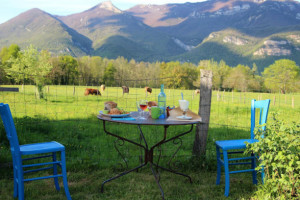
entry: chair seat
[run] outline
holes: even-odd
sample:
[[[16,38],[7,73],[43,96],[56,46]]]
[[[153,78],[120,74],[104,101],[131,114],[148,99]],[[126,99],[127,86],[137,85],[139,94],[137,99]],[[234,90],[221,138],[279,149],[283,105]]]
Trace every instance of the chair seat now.
[[[63,145],[57,142],[53,141],[49,142],[39,143],[30,144],[20,145],[20,151],[22,155],[36,154],[41,153],[47,153],[59,151],[63,151],[65,148]]]
[[[241,139],[239,140],[230,140],[216,141],[215,144],[223,150],[240,149],[245,149],[246,147],[246,143],[254,143],[259,141],[256,139]]]

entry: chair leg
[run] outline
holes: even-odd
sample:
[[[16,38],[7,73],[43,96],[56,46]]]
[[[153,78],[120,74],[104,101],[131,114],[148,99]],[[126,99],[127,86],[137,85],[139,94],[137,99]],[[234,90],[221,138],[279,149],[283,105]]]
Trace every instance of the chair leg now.
[[[256,165],[256,161],[254,155],[255,154],[251,153],[251,156],[254,157],[254,158],[251,159],[251,169],[255,169],[254,170],[252,173],[253,184],[257,184],[257,172],[255,171]]]
[[[13,167],[14,181],[14,190],[13,197],[16,198],[18,197],[18,191],[17,176],[18,176],[17,171],[14,160],[13,163]]]
[[[216,185],[219,185],[220,183],[221,173],[221,169],[220,154],[220,150],[218,146],[216,146],[217,158],[217,174]]]
[[[58,183],[58,178],[56,178],[58,177],[54,178],[54,182],[56,190],[59,191],[60,190],[59,181]],[[56,175],[58,174],[57,169],[57,164],[53,164],[53,174]],[[52,158],[53,162],[57,161],[56,156],[56,152],[53,152],[52,154]]]
[[[63,183],[65,191],[66,196],[68,200],[71,200],[71,197],[69,191],[67,179],[66,166],[65,151],[61,151],[61,157],[62,167]]]
[[[223,150],[223,158],[224,162],[225,176],[225,194],[224,194],[227,198],[229,194],[230,185],[229,170],[228,156],[227,151],[228,150]]]
[[[17,182],[18,188],[17,186],[18,194],[18,200],[24,200],[24,183],[23,170],[21,165],[18,165],[17,175],[18,181],[17,179],[18,184]]]

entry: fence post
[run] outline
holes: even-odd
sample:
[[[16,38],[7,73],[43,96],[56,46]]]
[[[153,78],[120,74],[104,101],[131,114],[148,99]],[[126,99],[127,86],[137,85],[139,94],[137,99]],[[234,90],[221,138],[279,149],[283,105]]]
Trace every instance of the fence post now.
[[[193,149],[193,154],[198,156],[202,156],[206,154],[207,135],[208,133],[210,114],[211,107],[212,85],[212,78],[213,76],[212,71],[206,70],[201,69],[200,72],[201,76],[200,81],[200,95],[199,108],[198,115],[200,115],[202,119],[202,123],[198,124],[197,123],[195,137]]]
[[[224,101],[225,97],[224,98],[225,94],[225,89],[223,90],[222,101]]]
[[[285,98],[285,104],[287,104],[287,98],[286,94],[284,94]]]
[[[273,104],[275,107],[276,100],[276,96],[274,94],[273,100]]]
[[[240,96],[239,103],[241,103],[241,91],[239,92]]]
[[[292,108],[294,108],[294,96],[292,96]]]

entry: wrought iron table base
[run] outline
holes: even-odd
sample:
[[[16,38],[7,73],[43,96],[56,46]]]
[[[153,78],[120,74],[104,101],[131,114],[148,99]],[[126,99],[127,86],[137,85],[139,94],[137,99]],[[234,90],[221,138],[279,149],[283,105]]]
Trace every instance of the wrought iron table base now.
[[[182,136],[191,132],[193,128],[193,124],[191,124],[191,129],[183,133],[177,135],[167,140],[167,128],[170,126],[166,125],[164,127],[164,135],[163,139],[154,145],[149,149],[145,138],[141,128],[139,124],[138,126],[140,133],[140,135],[145,144],[145,147],[141,144],[135,142],[128,139],[109,132],[109,131],[106,130],[106,125],[104,120],[103,123],[104,130],[107,134],[117,138],[123,141],[126,141],[137,146],[144,149],[145,155],[144,163],[134,168],[121,173],[118,175],[109,179],[104,181],[101,186],[101,192],[103,192],[104,188],[104,184],[118,178],[127,174],[131,172],[136,171],[141,168],[145,166],[149,163],[150,165],[151,170],[155,178],[157,184],[161,192],[162,199],[164,199],[164,192],[159,182],[160,182],[160,177],[154,170],[152,165],[153,165],[157,168],[179,175],[183,176],[189,179],[190,183],[192,183],[192,181],[191,177],[185,174],[160,166],[157,164],[153,163],[153,152],[155,148],[160,146],[161,145],[170,141],[172,141]],[[178,150],[174,153],[176,154]],[[172,159],[174,156],[173,154]]]

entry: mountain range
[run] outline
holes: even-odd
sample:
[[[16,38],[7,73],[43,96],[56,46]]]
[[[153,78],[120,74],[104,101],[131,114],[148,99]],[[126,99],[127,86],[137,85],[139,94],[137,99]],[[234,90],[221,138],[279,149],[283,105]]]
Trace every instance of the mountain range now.
[[[117,8],[109,1],[101,3],[83,12],[65,16],[58,16],[52,15],[36,8],[27,11],[14,18],[0,25],[0,48],[14,43],[22,47],[32,44],[39,49],[47,49],[54,55],[71,55],[76,57],[85,55],[115,58],[122,56],[128,59],[134,59],[138,61],[165,61],[178,60],[182,62],[192,62],[196,64],[201,60],[206,59],[223,60],[228,64],[232,66],[239,64],[251,65],[256,62],[259,72],[278,59],[287,58],[295,61],[300,65],[300,4],[293,0],[210,0],[205,2],[177,4],[153,5],[138,5],[124,11]]]

